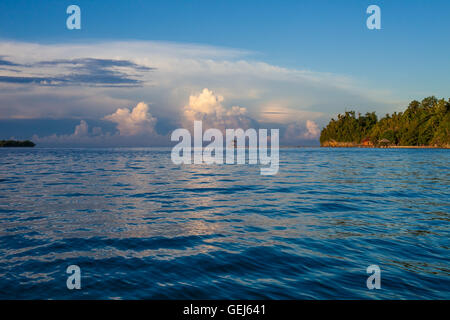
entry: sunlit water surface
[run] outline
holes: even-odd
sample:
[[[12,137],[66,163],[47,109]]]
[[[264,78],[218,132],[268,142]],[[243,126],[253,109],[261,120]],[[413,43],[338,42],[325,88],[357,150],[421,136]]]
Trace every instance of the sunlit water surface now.
[[[151,299],[155,298],[236,299],[386,299],[450,299],[449,239],[450,197],[449,150],[343,149],[281,149],[279,175],[262,177],[258,165],[203,165],[175,166],[170,159],[170,149],[5,149],[0,149],[0,298],[5,299]],[[373,263],[381,267],[381,290],[368,290],[366,268]],[[68,290],[66,268],[73,263],[81,268],[81,290]]]

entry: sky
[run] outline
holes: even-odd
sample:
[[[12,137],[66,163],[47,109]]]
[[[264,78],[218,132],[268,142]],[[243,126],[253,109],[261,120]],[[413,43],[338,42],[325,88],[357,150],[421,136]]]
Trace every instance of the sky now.
[[[343,0],[289,1],[255,0],[113,1],[46,1],[1,0],[0,5],[0,139],[15,138],[32,139],[42,146],[153,146],[168,145],[170,132],[179,127],[191,127],[194,120],[203,120],[208,127],[280,128],[280,143],[286,145],[317,145],[321,128],[338,113],[354,109],[361,112],[376,111],[379,116],[404,109],[412,99],[420,100],[431,95],[448,99],[450,79],[450,2],[409,0],[371,1]],[[69,30],[66,25],[68,5],[77,4],[81,10],[81,30]],[[377,4],[381,10],[381,30],[369,30],[366,25],[368,5]]]

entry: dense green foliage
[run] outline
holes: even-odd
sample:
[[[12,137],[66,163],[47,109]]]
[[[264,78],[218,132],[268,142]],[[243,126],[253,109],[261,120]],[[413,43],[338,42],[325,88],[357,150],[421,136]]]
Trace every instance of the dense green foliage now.
[[[447,101],[443,99],[439,100],[433,96],[424,99],[420,102],[414,100],[409,105],[405,112],[395,113],[391,115],[388,114],[383,118],[378,121],[375,113],[368,113],[363,116],[359,114],[356,116],[354,111],[345,112],[343,115],[339,114],[337,120],[333,119],[330,122],[321,132],[320,141],[322,145],[327,141],[348,142],[359,144],[365,140],[370,140],[374,145],[378,145],[382,141],[388,140],[390,145],[409,146],[446,146],[450,145],[450,99]]]
[[[0,140],[0,147],[34,147],[35,145],[36,144],[31,141],[27,140],[23,141],[9,140]]]

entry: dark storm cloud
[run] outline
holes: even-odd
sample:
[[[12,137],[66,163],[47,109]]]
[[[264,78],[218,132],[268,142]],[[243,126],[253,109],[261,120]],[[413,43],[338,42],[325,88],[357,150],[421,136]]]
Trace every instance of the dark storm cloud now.
[[[33,71],[34,74],[39,73],[39,68],[48,67],[53,67],[62,68],[62,74],[57,76],[19,76],[0,76],[0,82],[6,83],[29,84],[35,84],[49,86],[68,86],[72,85],[85,86],[110,87],[138,87],[143,85],[143,81],[139,79],[144,72],[149,72],[156,69],[140,65],[127,60],[98,59],[88,58],[83,58],[79,59],[60,59],[48,61],[43,61],[32,64],[24,65],[19,65],[0,58],[0,65],[11,66],[21,66]]]
[[[16,66],[21,66],[20,64],[14,63],[8,60],[4,59],[5,58],[4,56],[0,56],[0,66],[13,66],[18,67]]]
[[[108,68],[117,67],[127,67],[132,68],[136,70],[143,71],[150,71],[155,69],[144,66],[136,64],[128,60],[99,59],[89,58],[80,58],[78,59],[59,59],[48,61],[42,61],[34,64],[35,66],[58,65],[72,65],[78,69],[91,70],[104,70]]]
[[[0,82],[6,83],[27,84],[33,83],[38,84],[42,84],[49,83],[52,81],[61,81],[60,79],[56,80],[56,78],[33,77],[26,77],[6,76],[0,76]]]

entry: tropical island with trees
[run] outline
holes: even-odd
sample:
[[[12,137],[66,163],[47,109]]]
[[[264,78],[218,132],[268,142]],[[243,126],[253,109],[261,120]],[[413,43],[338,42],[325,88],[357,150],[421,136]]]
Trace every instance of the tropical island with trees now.
[[[22,141],[14,140],[0,140],[0,147],[34,147],[35,145],[36,144],[29,140]]]
[[[320,145],[323,147],[387,147],[446,148],[450,148],[450,100],[440,99],[433,96],[424,99],[420,102],[415,100],[411,102],[404,112],[389,114],[378,120],[377,116],[374,112],[356,115],[355,111],[348,111],[343,114],[338,115],[337,120],[331,119],[327,126],[322,129],[320,137]]]

